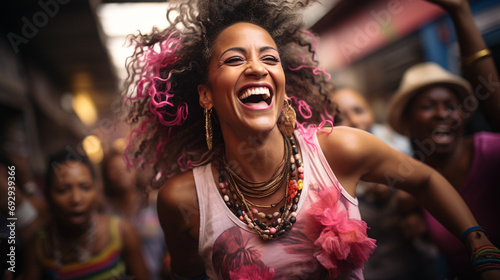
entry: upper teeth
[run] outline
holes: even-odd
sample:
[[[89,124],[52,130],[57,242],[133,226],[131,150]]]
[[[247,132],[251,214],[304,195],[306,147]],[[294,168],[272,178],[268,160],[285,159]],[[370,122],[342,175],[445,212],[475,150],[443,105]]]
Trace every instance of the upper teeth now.
[[[247,98],[252,95],[263,95],[264,99],[266,99],[270,97],[270,95],[269,88],[265,87],[256,87],[252,88],[249,88],[244,91],[239,97],[240,100]]]
[[[450,133],[450,129],[449,128],[437,127],[434,129],[434,133]]]

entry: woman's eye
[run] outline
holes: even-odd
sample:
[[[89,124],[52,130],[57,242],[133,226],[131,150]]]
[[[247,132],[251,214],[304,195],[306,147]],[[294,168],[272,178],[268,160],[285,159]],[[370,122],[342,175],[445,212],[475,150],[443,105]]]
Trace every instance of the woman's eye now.
[[[365,112],[365,110],[363,108],[357,107],[354,109],[354,112],[358,115],[364,114]]]
[[[280,62],[279,58],[278,58],[274,56],[269,56],[271,55],[263,57],[262,61],[263,60],[269,62],[279,63]]]
[[[236,57],[231,57],[225,60],[224,63],[225,64],[230,64],[234,65],[242,63],[244,60],[243,58],[235,56]]]
[[[64,187],[62,188],[56,188],[54,189],[55,193],[60,194],[65,194],[68,190],[69,189]]]
[[[81,187],[82,190],[87,191],[87,192],[92,190],[92,185],[90,184],[82,184]]]

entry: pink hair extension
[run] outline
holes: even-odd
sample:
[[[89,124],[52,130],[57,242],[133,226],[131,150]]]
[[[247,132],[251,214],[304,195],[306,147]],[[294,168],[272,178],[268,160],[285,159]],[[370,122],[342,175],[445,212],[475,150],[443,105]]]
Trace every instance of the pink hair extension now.
[[[136,95],[132,97],[128,97],[125,101],[149,98],[149,110],[154,115],[153,119],[144,121],[140,124],[139,128],[132,131],[129,136],[129,144],[134,137],[134,134],[143,133],[146,131],[146,126],[152,122],[157,121],[168,128],[167,139],[158,143],[156,147],[156,159],[160,158],[169,140],[172,126],[181,126],[187,118],[189,113],[188,104],[184,102],[176,104],[172,100],[174,96],[170,91],[172,86],[171,81],[172,72],[168,73],[167,78],[161,78],[161,71],[172,68],[169,66],[174,64],[180,57],[176,54],[177,48],[181,47],[180,43],[181,37],[177,35],[177,32],[172,32],[166,39],[159,44],[159,51],[154,50],[156,45],[145,48],[144,52],[138,56],[137,62],[142,65],[142,71],[139,77],[136,90]],[[127,165],[137,164],[139,160],[135,160],[135,162],[131,162],[127,158]],[[167,107],[175,108],[173,114],[171,110],[166,112]],[[162,84],[163,90],[158,90],[158,84]],[[151,163],[157,161],[151,159]],[[131,148],[128,144],[127,150]]]
[[[324,113],[326,117],[326,119],[322,114],[321,116],[323,120],[328,120],[332,121],[334,120],[334,116],[333,116],[328,112],[326,104],[325,103]]]
[[[311,124],[304,126],[304,124],[297,122],[297,129],[302,136],[303,134],[304,140],[308,145],[309,145],[315,150],[316,150],[316,146],[314,143],[314,135],[315,135],[317,131],[319,131],[323,133],[331,134],[333,131],[333,122],[329,120],[323,120],[319,125]],[[331,128],[328,130],[324,129],[324,127],[327,123],[331,123]]]
[[[180,157],[179,157],[178,161],[177,161],[180,167],[184,169],[191,169],[192,167],[192,162],[188,159],[186,159],[186,155],[185,154]]]
[[[318,126],[318,130],[324,133],[330,134],[333,130],[333,126],[334,126],[333,122],[334,118],[328,111],[325,104],[324,113],[325,114],[321,114],[322,121]],[[327,123],[330,124],[331,128],[330,127],[329,131],[323,129],[323,128]]]
[[[299,113],[306,119],[307,119],[311,118],[312,114],[310,110],[310,107],[305,101],[298,98],[294,96],[287,97],[295,103],[299,104],[298,107]],[[306,129],[302,123],[298,122],[296,122],[296,128],[299,133],[304,136],[304,140],[315,149],[315,146],[312,140],[312,135],[308,135],[310,134],[310,130]],[[310,113],[307,115],[305,115],[302,109],[302,108],[306,108],[306,110]]]
[[[306,126],[302,123],[296,122],[297,129],[304,137],[305,142],[310,145],[313,149],[317,149],[314,144],[313,137],[317,130],[328,133],[332,133],[326,131],[322,129],[325,124],[329,122],[332,123],[331,121],[325,120],[322,115],[323,121],[319,127],[314,124],[310,124]],[[311,107],[307,103],[307,102],[298,98],[294,96],[288,97],[295,103],[297,104],[298,111],[304,119],[311,119],[312,115]]]
[[[324,73],[328,78],[327,80],[331,79],[331,74],[326,71],[325,68],[321,67],[317,67],[308,65],[300,65],[299,67],[293,68],[289,66],[289,70],[294,71],[300,70],[300,69],[304,68],[308,68],[313,69],[312,71],[314,75],[319,75],[320,72]]]
[[[303,65],[299,65],[297,68],[288,67],[290,71],[295,71],[299,70],[303,68],[311,68],[314,75],[319,75],[320,72],[324,73],[328,78],[329,81],[331,78],[331,74],[326,71],[325,68],[321,67],[317,67],[308,65],[305,64],[305,57],[301,54],[299,54],[301,57]],[[308,31],[304,30],[299,31],[311,37],[312,42],[313,42],[310,50],[312,53],[312,59],[315,60],[316,50],[316,39],[313,34]]]
[[[297,105],[297,109],[304,119],[310,119],[312,116],[312,112],[310,107],[304,100],[300,100],[296,97],[294,96],[290,96],[290,100],[291,98]]]
[[[142,67],[141,79],[138,84],[137,89],[137,95],[134,97],[128,97],[127,100],[135,100],[146,97],[156,91],[154,91],[149,94],[143,94],[144,84],[148,85],[149,84],[154,85],[154,80],[158,79],[164,82],[165,81],[169,80],[170,76],[165,79],[159,78],[159,70],[169,65],[174,63],[178,60],[178,56],[174,55],[179,45],[181,39],[180,37],[174,38],[172,37],[178,32],[172,32],[167,38],[159,44],[160,48],[160,52],[156,52],[154,49],[155,45],[147,47],[144,52],[139,55],[137,60],[143,65]],[[168,83],[166,92],[170,89],[170,83]]]
[[[165,80],[159,77],[159,71],[167,66],[175,63],[178,58],[174,53],[179,45],[180,38],[171,38],[176,32],[172,32],[167,39],[160,44],[161,50],[159,54],[151,46],[145,55],[145,60],[149,66],[145,67],[145,73],[153,73],[153,77],[145,77],[138,86],[138,95],[143,91],[144,85],[148,85],[146,94],[142,94],[143,97],[149,96],[151,97],[149,107],[151,112],[157,116],[161,124],[167,126],[172,126],[181,125],[186,120],[188,113],[188,106],[184,102],[177,105],[176,113],[172,114],[159,112],[163,107],[175,107],[174,103],[169,100],[174,97],[169,92],[171,88],[171,72]],[[157,89],[154,85],[158,82],[164,82],[166,87],[164,91],[157,91]]]
[[[323,120],[318,126],[318,130],[324,133],[331,134],[333,131],[333,122],[330,120]],[[329,130],[326,130],[322,128],[328,123],[331,125]]]
[[[316,152],[316,147],[314,144],[313,138],[315,133],[316,133],[316,129],[307,129],[310,127],[306,128],[302,123],[297,123],[297,129],[302,136],[303,134],[304,140],[308,145],[310,145]]]
[[[304,140],[308,145],[309,145],[316,151],[317,147],[314,143],[314,137],[317,131],[328,134],[332,133],[333,129],[333,125],[331,121],[327,120],[323,120],[319,125],[311,124],[306,127],[306,126],[303,125],[305,124],[297,123],[297,129],[302,136],[303,134]],[[329,131],[322,128],[327,124],[325,123],[329,123],[332,124],[332,126]]]
[[[156,153],[158,157],[160,155],[163,154],[165,146],[166,146],[167,142],[168,141],[159,141],[159,142],[156,148]]]

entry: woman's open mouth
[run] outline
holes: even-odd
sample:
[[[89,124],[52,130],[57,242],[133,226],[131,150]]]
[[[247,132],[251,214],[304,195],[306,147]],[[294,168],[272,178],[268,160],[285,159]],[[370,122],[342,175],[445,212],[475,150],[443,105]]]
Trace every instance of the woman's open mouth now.
[[[239,101],[246,107],[254,109],[264,109],[270,106],[272,102],[272,98],[271,93],[268,87],[261,86],[263,87],[250,87],[243,90],[239,97]]]
[[[70,214],[70,221],[74,224],[80,224],[87,220],[87,216],[85,212],[74,212]]]

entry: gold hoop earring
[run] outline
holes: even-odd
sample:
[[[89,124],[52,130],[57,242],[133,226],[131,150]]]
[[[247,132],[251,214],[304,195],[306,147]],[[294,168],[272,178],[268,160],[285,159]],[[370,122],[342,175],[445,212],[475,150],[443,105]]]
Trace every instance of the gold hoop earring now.
[[[284,106],[281,113],[279,123],[278,121],[278,126],[280,130],[285,136],[290,137],[292,136],[294,131],[296,127],[296,113],[294,109],[291,105],[291,100],[284,99]]]
[[[212,142],[213,138],[212,131],[212,124],[211,117],[212,109],[208,109],[206,108],[204,109],[205,119],[205,129],[207,146],[210,151],[212,148]]]

